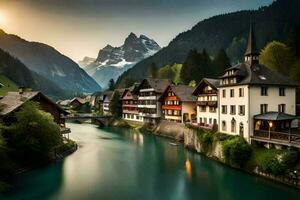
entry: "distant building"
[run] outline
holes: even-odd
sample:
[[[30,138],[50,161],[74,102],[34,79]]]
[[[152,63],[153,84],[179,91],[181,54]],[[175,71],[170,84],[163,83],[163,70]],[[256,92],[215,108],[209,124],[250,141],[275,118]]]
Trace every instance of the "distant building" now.
[[[72,99],[71,99],[69,103],[69,106],[74,109],[80,109],[80,107],[81,107],[85,104],[89,102],[85,99],[77,97],[76,97]]]
[[[103,113],[104,115],[108,115],[111,114],[110,111],[109,107],[111,98],[113,94],[113,91],[108,91],[104,93],[103,96],[103,101],[102,105],[103,109]]]
[[[142,81],[138,88],[138,101],[139,119],[143,120],[143,122],[152,123],[157,123],[158,121],[161,117],[162,116],[161,103],[159,100],[162,94],[168,86],[173,83],[169,80],[165,79],[159,79],[147,78]]]
[[[18,92],[8,92],[6,96],[3,97],[0,101],[1,110],[0,111],[0,116],[3,122],[9,124],[15,121],[15,112],[17,112],[22,106],[25,103],[29,101],[38,102],[40,105],[41,109],[49,113],[53,116],[55,122],[61,126],[59,127],[65,127],[65,120],[63,117],[68,114],[68,113],[59,106],[54,102],[40,92],[32,91],[22,91],[22,90]]]
[[[138,82],[131,87],[127,89],[125,89],[121,97],[122,105],[122,118],[126,120],[141,122],[143,121],[143,118],[139,116],[138,103],[138,95],[137,97],[138,91]]]
[[[194,88],[188,86],[182,85],[169,85],[166,89],[165,91],[160,98],[160,99],[162,106],[163,119],[170,121],[179,122],[177,123],[191,122],[194,118],[196,121],[196,97],[192,95]]]
[[[211,129],[218,126],[218,120],[219,116],[218,109],[218,93],[219,79],[212,79],[204,78],[198,85],[194,91],[193,93],[197,98],[197,123],[200,127],[205,128]]]

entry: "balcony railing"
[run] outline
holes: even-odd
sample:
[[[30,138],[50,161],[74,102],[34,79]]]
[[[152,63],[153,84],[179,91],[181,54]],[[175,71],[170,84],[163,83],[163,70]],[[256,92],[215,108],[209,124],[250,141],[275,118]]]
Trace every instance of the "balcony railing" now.
[[[256,138],[261,138],[263,139],[272,141],[272,140],[288,142],[295,142],[300,144],[300,135],[298,131],[291,131],[291,133],[285,132],[272,131],[260,130],[255,130],[252,137]]]

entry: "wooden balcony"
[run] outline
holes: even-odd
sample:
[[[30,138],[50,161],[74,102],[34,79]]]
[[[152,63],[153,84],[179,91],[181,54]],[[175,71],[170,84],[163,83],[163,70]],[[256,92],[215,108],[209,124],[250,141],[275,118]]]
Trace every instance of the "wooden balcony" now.
[[[217,101],[197,101],[197,105],[200,106],[212,106],[217,107],[218,104]]]
[[[251,137],[252,140],[263,142],[267,142],[277,144],[290,146],[294,146],[300,148],[300,130],[296,129],[295,130],[291,130],[290,132],[269,131],[263,130],[255,130],[252,136]]]
[[[162,105],[162,109],[165,110],[181,110],[182,109],[181,105]]]

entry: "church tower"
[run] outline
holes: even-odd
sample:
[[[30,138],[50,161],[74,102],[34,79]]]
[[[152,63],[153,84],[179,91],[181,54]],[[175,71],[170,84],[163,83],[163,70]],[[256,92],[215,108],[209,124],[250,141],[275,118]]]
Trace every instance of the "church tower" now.
[[[248,42],[246,51],[244,55],[245,55],[245,62],[249,64],[251,66],[255,64],[259,64],[259,56],[260,54],[258,50],[257,51],[255,36],[252,22],[250,25],[250,28]]]

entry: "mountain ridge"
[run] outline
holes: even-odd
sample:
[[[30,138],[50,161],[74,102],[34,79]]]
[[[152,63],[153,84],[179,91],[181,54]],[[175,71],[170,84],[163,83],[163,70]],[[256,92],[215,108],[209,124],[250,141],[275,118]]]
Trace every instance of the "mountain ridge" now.
[[[205,48],[211,55],[215,56],[219,49],[224,48],[233,63],[233,64],[242,61],[248,33],[249,29],[250,19],[254,21],[258,47],[261,48],[265,46],[267,42],[274,40],[285,41],[289,30],[294,24],[300,24],[300,12],[299,14],[300,1],[294,0],[278,0],[267,6],[261,7],[256,10],[246,10],[217,15],[200,21],[189,30],[178,34],[170,43],[152,56],[141,61],[120,76],[117,82],[117,87],[124,87],[125,83],[129,79],[134,79],[129,82],[141,80],[140,79],[147,77],[147,68],[153,63],[160,67],[167,65],[171,65],[174,63],[183,63],[189,51],[195,48],[199,53]]]
[[[30,70],[40,75],[59,86],[63,84],[63,89],[67,93],[71,93],[74,95],[80,93],[91,93],[102,89],[83,69],[82,69],[71,59],[58,51],[54,47],[40,42],[28,41],[16,35],[12,34],[8,34],[1,30],[0,33],[0,48],[6,51],[11,55],[17,58]]]
[[[135,64],[139,61],[154,54],[156,52],[161,49],[159,45],[153,40],[144,35],[140,35],[138,38],[136,34],[131,32],[126,38],[121,46],[117,47],[113,47],[112,45],[108,44],[103,48],[99,50],[98,55],[95,61],[85,67],[84,68],[88,74],[96,80],[101,87],[106,88],[108,87],[108,83],[111,78],[115,79],[125,71],[131,68]]]

